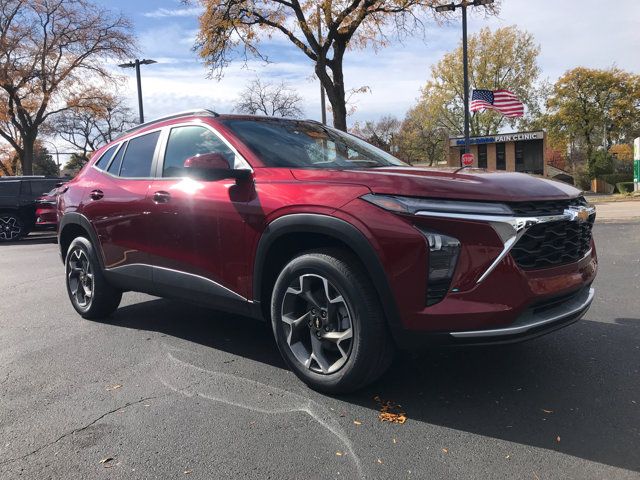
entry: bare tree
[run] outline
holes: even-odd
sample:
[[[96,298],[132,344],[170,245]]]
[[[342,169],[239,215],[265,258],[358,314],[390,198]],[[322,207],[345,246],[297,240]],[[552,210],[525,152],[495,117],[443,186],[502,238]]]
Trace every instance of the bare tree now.
[[[103,96],[98,83],[113,78],[105,63],[109,58],[121,59],[132,56],[133,50],[133,41],[130,22],[121,15],[113,15],[109,10],[95,5],[86,0],[0,0],[0,136],[10,143],[19,156],[24,174],[31,174],[33,170],[34,145],[40,129],[50,116],[72,107],[89,104]],[[2,127],[9,122],[15,131]]]
[[[400,130],[401,122],[395,117],[387,115],[382,117],[377,122],[368,121],[363,125],[356,123],[351,132],[366,140],[370,143],[388,152],[392,153],[396,144],[395,140]]]
[[[248,83],[240,95],[235,104],[234,110],[240,113],[255,114],[263,114],[269,116],[289,117],[296,118],[303,116],[303,111],[301,107],[302,97],[293,89],[283,82],[278,83],[262,82],[258,77]]]
[[[53,124],[53,131],[59,137],[78,149],[78,155],[86,161],[90,153],[95,151],[103,145],[114,140],[117,135],[135,124],[133,113],[130,108],[125,105],[123,100],[114,96],[106,96],[93,104],[69,109],[57,115]]]

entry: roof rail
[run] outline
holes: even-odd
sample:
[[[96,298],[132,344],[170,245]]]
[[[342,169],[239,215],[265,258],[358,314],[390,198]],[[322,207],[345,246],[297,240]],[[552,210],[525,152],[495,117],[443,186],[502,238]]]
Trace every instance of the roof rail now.
[[[170,120],[187,116],[197,115],[204,116],[211,116],[216,117],[220,115],[214,111],[210,109],[193,109],[195,110],[190,110],[179,112],[152,120],[135,126],[121,133],[119,137],[123,135],[131,133],[141,129],[145,127],[162,121]]]

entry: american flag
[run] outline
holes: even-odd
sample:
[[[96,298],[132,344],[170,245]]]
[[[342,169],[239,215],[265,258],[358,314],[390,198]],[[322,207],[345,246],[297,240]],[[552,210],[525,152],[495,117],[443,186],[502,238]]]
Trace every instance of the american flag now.
[[[478,90],[474,89],[472,93],[472,99],[470,109],[473,112],[488,109],[495,110],[510,118],[523,116],[524,112],[524,105],[515,94],[507,90],[502,89],[493,91],[481,89]]]

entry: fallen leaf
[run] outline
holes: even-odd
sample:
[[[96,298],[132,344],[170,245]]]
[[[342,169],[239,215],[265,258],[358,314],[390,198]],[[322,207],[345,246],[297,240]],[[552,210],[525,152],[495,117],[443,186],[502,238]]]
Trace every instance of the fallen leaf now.
[[[443,453],[447,454],[448,453],[448,449],[446,448],[442,448]]]
[[[542,411],[548,414],[553,413],[553,411],[552,410],[542,409]]]
[[[560,436],[557,436],[556,441],[558,443],[560,443],[561,439]]]
[[[114,385],[113,385],[106,387],[106,390],[109,391],[115,390],[120,388],[123,386],[120,384],[116,384]]]
[[[362,422],[358,421],[359,420],[355,420],[352,422],[356,425],[362,425]]]
[[[112,461],[115,459],[112,457],[106,457],[99,461],[100,464],[104,464],[108,462]]]
[[[382,401],[379,396],[373,397],[379,405],[380,411],[379,416],[379,420],[384,422],[388,422],[400,424],[404,424],[407,419],[406,413],[400,410],[400,405],[394,404],[389,401]]]
[[[336,456],[343,456],[343,453],[339,451],[337,451],[336,454]]]

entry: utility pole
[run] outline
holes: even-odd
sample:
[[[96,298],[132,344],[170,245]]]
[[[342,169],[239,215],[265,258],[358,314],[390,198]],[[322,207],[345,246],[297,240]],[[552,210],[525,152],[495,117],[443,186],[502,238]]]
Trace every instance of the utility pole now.
[[[462,32],[463,54],[463,81],[464,123],[464,153],[470,153],[470,126],[469,97],[468,62],[467,29],[467,6],[482,6],[492,4],[496,0],[464,0],[458,4],[453,3],[436,6],[435,11],[440,12],[454,11],[458,8],[462,8]],[[459,164],[462,166],[462,159]]]
[[[320,46],[320,49],[318,57],[318,61],[321,68],[324,68],[324,59],[322,51],[322,42],[323,44],[322,35],[322,24],[321,26],[322,13],[320,5],[317,6],[318,26],[318,42]],[[321,114],[321,120],[323,125],[326,125],[326,114],[325,93],[324,88],[320,80],[320,92]]]
[[[140,71],[140,65],[146,65],[158,63],[154,60],[148,59],[138,60],[140,59],[135,59],[134,61],[118,65],[119,67],[124,68],[135,68],[136,72],[137,88],[138,103],[139,111],[139,122],[140,124],[144,123],[143,103],[142,96],[141,78]]]

